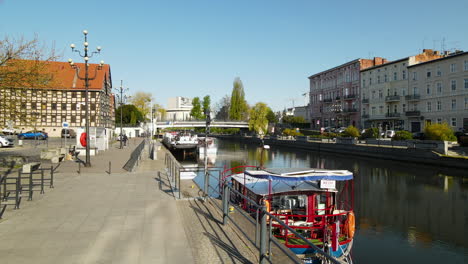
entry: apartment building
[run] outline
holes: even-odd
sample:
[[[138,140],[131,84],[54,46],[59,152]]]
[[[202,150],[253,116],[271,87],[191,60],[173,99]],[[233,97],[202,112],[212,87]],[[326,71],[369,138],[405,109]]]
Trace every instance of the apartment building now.
[[[385,58],[376,57],[373,59],[357,59],[308,77],[310,82],[310,112],[311,128],[316,129],[323,127],[339,127],[352,125],[359,127],[361,118],[360,113],[361,106],[360,99],[361,80],[360,75],[360,71],[373,66],[382,64],[387,62]]]
[[[432,123],[446,123],[450,125],[454,131],[459,131],[463,129],[468,130],[468,52],[455,52],[444,57],[410,66],[408,67],[409,73],[409,88],[407,98],[412,100],[407,102],[407,108],[405,114],[408,126],[405,129],[415,132],[423,131],[426,125]]]
[[[84,63],[74,63],[81,71],[78,77],[76,70],[70,66],[68,62],[47,62],[44,71],[51,76],[52,81],[47,85],[40,85],[36,87],[0,87],[0,127],[13,127],[23,132],[34,129],[46,132],[51,136],[60,136],[63,121],[67,122],[71,128],[85,127],[85,81],[80,79],[84,74]],[[89,115],[90,127],[114,128],[115,122],[115,115],[114,96],[112,92],[112,86],[110,66],[106,64],[101,67],[97,64],[89,64],[89,74],[91,79],[89,83]]]
[[[411,115],[414,110],[414,102],[419,100],[419,92],[414,92],[409,90],[409,82],[413,77],[413,73],[409,73],[408,67],[414,65],[443,57],[439,52],[428,49],[425,49],[421,54],[407,57],[397,60],[381,64],[361,70],[361,88],[360,92],[361,104],[360,112],[362,119],[362,128],[376,127],[380,127],[384,130],[390,129],[399,130],[408,129],[409,125],[407,116],[407,112]]]

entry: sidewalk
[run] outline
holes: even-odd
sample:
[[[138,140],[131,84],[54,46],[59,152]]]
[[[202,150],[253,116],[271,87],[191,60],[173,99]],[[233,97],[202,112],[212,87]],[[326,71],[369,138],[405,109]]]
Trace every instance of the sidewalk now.
[[[176,201],[171,196],[160,190],[155,169],[162,170],[161,162],[151,163],[150,169],[143,169],[136,173],[125,172],[121,169],[138,142],[137,138],[128,148],[121,150],[115,146],[109,150],[91,158],[92,168],[82,168],[81,174],[77,174],[77,164],[73,162],[65,162],[56,170],[55,189],[47,189],[45,195],[35,194],[33,201],[23,201],[20,209],[5,214],[5,220],[0,223],[0,257],[2,264],[13,263],[143,263],[194,263],[192,255],[178,210]],[[109,160],[113,162],[111,175],[107,173]]]

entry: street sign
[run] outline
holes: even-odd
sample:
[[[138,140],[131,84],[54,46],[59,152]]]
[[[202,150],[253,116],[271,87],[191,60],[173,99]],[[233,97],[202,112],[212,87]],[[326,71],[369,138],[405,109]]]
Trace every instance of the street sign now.
[[[63,122],[62,124],[62,128],[68,128],[69,127],[69,123],[67,122]]]
[[[334,189],[336,186],[336,182],[333,180],[321,180],[320,183],[320,188],[323,189]]]

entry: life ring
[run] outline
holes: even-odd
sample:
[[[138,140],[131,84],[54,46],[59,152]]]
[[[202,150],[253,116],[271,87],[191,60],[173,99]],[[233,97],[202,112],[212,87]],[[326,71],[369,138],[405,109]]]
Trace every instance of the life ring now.
[[[355,231],[355,216],[353,212],[352,211],[347,214],[346,225],[348,238],[351,239],[354,237]]]
[[[269,200],[265,199],[264,202],[264,203],[266,207],[267,212],[269,213],[271,210],[271,206]]]
[[[87,144],[86,139],[86,134],[85,132],[81,134],[80,138],[80,142],[83,147],[86,147]]]

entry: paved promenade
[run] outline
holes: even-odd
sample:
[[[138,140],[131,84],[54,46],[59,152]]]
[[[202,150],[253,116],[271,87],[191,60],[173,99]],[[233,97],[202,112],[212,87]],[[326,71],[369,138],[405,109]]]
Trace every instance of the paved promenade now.
[[[176,202],[171,196],[159,190],[159,184],[155,179],[156,171],[141,171],[137,173],[126,173],[120,169],[128,158],[131,151],[136,145],[137,141],[122,151],[115,147],[91,159],[94,167],[83,169],[80,176],[76,171],[78,166],[72,162],[65,162],[57,169],[55,189],[46,189],[45,195],[35,194],[33,202],[23,199],[20,210],[10,210],[5,213],[5,218],[0,224],[0,260],[1,264],[40,263],[194,263],[191,251],[178,212]],[[109,159],[112,161],[112,174],[106,173]],[[151,167],[161,169],[162,161],[156,161]]]

